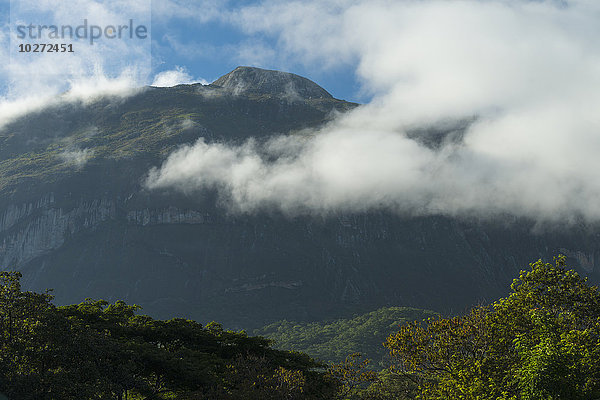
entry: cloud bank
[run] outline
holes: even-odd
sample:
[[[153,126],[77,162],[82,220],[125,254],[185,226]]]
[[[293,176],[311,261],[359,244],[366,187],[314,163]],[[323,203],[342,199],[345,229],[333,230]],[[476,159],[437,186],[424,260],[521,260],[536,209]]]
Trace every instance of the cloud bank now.
[[[365,91],[373,95],[373,101],[341,118],[307,138],[281,137],[259,145],[252,139],[240,147],[202,141],[174,152],[161,167],[150,172],[147,187],[173,189],[191,192],[216,187],[229,209],[245,212],[274,207],[290,214],[388,209],[413,215],[500,215],[505,213],[545,220],[559,220],[581,217],[593,221],[600,220],[600,119],[597,111],[600,107],[600,34],[600,3],[593,0],[555,1],[470,0],[446,1],[333,1],[267,2],[238,10],[231,18],[248,33],[276,38],[277,54],[301,60],[309,66],[333,67],[353,64]],[[426,147],[413,133],[415,128],[436,126],[472,118],[460,141],[448,141],[437,147]]]
[[[147,0],[133,0],[125,3],[114,0],[99,2],[92,0],[82,0],[74,2],[58,2],[54,0],[14,0],[10,9],[11,25],[0,25],[0,58],[7,61],[0,64],[0,81],[3,85],[0,95],[0,128],[17,118],[61,102],[88,102],[103,96],[122,97],[137,93],[136,89],[147,83],[151,62],[150,41],[140,43],[122,40],[107,40],[95,42],[92,47],[86,40],[50,39],[42,36],[43,43],[62,44],[72,43],[74,53],[19,53],[17,45],[37,42],[28,38],[20,38],[16,26],[34,24],[78,27],[85,19],[91,24],[106,26],[120,23],[127,17],[142,23],[150,20],[150,6]],[[43,35],[49,35],[47,29]]]
[[[136,80],[128,70],[124,70],[121,75],[113,78],[108,77],[101,72],[97,74],[66,82],[67,86],[40,88],[31,92],[26,92],[18,96],[0,96],[0,129],[9,123],[32,112],[36,112],[48,107],[64,103],[88,103],[101,97],[119,99],[131,96],[145,89],[136,86]]]

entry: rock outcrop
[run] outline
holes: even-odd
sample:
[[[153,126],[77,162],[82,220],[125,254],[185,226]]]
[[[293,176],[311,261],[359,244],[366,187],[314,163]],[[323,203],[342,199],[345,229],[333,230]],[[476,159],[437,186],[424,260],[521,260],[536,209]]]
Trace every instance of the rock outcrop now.
[[[284,97],[291,99],[331,99],[333,98],[325,89],[313,82],[303,77],[291,73],[269,70],[253,67],[240,66],[233,71],[217,79],[213,84],[224,88],[235,94],[266,94]]]

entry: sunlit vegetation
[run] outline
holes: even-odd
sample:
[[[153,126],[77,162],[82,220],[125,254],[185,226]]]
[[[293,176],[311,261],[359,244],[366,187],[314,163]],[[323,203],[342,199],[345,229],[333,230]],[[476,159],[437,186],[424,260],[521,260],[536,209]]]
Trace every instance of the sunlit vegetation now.
[[[281,104],[281,99],[273,95],[251,96],[234,96],[216,87],[204,88],[200,85],[183,85],[175,88],[149,88],[127,98],[100,98],[90,103],[62,103],[58,100],[44,109],[0,127],[0,194],[14,190],[18,184],[28,181],[45,184],[65,178],[78,171],[60,157],[61,153],[67,151],[89,149],[91,156],[86,162],[101,164],[109,160],[129,160],[133,158],[158,163],[176,147],[185,143],[190,143],[201,137],[232,140],[254,136],[269,135],[288,132],[322,124],[333,109],[343,111],[352,108],[356,105],[333,99],[309,99],[293,104]],[[186,125],[183,121],[194,121],[194,125]],[[142,171],[149,166],[142,162]],[[133,180],[138,182],[143,172]]]
[[[488,307],[477,307],[465,315],[452,318],[433,318],[424,323],[416,322],[407,324],[387,339],[385,346],[389,349],[393,360],[390,372],[415,382],[419,399],[508,399],[515,400],[594,399],[600,397],[600,294],[597,287],[588,285],[585,279],[565,267],[565,258],[559,257],[554,264],[539,261],[530,265],[530,270],[522,272],[512,285],[512,293]]]
[[[255,330],[254,333],[274,340],[274,344],[277,348],[293,350],[304,352],[318,359],[330,362],[342,362],[349,354],[357,352],[372,360],[375,368],[380,368],[388,359],[388,352],[382,345],[388,336],[398,330],[400,325],[417,320],[421,320],[436,316],[435,312],[411,308],[397,307],[388,307],[347,319],[339,319],[331,321],[305,323],[282,321],[271,324],[261,329]]]

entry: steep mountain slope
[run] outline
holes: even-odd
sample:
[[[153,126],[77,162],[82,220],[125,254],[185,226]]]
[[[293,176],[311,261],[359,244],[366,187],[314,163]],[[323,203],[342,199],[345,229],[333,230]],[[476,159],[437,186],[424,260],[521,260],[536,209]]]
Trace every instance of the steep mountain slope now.
[[[138,303],[156,317],[187,316],[202,321],[217,320],[232,328],[254,328],[279,319],[306,320],[338,317],[353,312],[366,312],[385,305],[422,307],[444,312],[457,312],[474,303],[503,296],[516,272],[537,257],[549,258],[563,250],[593,279],[598,279],[599,230],[584,225],[532,234],[533,221],[468,221],[439,217],[405,218],[383,212],[290,218],[273,212],[254,215],[229,215],[219,204],[211,191],[186,195],[144,190],[141,183],[151,168],[159,165],[173,149],[203,137],[209,142],[240,142],[250,137],[265,138],[275,134],[303,134],[302,129],[321,126],[336,112],[348,111],[358,105],[334,99],[320,86],[296,75],[241,66],[210,85],[182,85],[171,88],[147,88],[127,98],[106,98],[87,103],[62,102],[0,128],[0,266],[22,270],[27,289],[57,288],[57,302],[74,303],[88,296]]]

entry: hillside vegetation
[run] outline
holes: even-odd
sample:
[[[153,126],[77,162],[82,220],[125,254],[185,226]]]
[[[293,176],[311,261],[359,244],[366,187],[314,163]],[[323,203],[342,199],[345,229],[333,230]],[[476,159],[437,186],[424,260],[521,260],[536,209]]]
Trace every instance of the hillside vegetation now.
[[[249,337],[243,332],[225,331],[219,324],[213,323],[203,326],[193,321],[181,319],[163,321],[136,314],[137,307],[120,301],[110,305],[104,301],[87,300],[83,303],[60,307],[53,306],[49,293],[22,292],[20,285],[20,273],[2,272],[0,276],[0,398],[3,392],[11,400],[162,399],[240,399],[331,398],[335,394],[336,382],[327,377],[321,365],[302,354],[271,349],[268,340],[260,337]]]
[[[465,315],[449,318],[430,319],[426,325],[416,322],[405,325],[387,339],[385,346],[391,351],[393,372],[416,383],[420,399],[494,399],[527,400],[596,399],[600,397],[600,293],[597,286],[591,286],[575,272],[566,268],[564,257],[559,257],[554,264],[539,261],[530,265],[530,270],[522,272],[512,285],[512,293],[487,307],[477,307]]]
[[[219,85],[179,85],[174,88],[144,88],[128,97],[100,98],[90,102],[71,101],[60,98],[42,110],[0,127],[0,196],[27,191],[30,196],[43,193],[42,189],[28,186],[34,183],[43,188],[79,173],[95,174],[94,167],[104,168],[127,164],[131,172],[119,175],[118,189],[137,183],[152,163],[158,163],[176,147],[203,137],[209,140],[245,140],[250,137],[262,137],[279,133],[289,133],[322,124],[333,110],[342,112],[353,108],[357,105],[330,98],[300,99],[293,102],[282,101],[280,97],[269,93],[233,93]]]
[[[412,308],[398,307],[387,307],[348,319],[339,319],[331,321],[306,323],[286,321],[277,322],[254,331],[256,335],[263,336],[273,340],[275,347],[303,352],[323,361],[332,362],[342,362],[348,354],[358,352],[380,366],[387,357],[387,351],[382,345],[387,337],[398,330],[400,325],[414,321],[419,321],[438,315],[434,312]]]
[[[386,338],[385,347],[390,354],[389,365],[378,373],[371,368],[371,362],[357,353],[350,354],[343,361],[326,366],[301,353],[272,349],[268,339],[224,330],[216,322],[203,326],[193,321],[180,319],[163,321],[136,314],[137,307],[120,302],[91,301],[55,308],[48,293],[22,292],[19,273],[0,273],[0,391],[12,400],[173,399],[277,399],[448,400],[530,400],[595,399],[600,396],[600,291],[567,267],[562,256],[554,264],[537,261],[514,281],[511,294],[486,307],[477,307],[464,315],[449,318],[431,317],[424,321],[406,322]],[[416,318],[433,314],[417,310],[393,308],[380,310],[354,319],[303,327],[314,351],[338,356],[332,347],[336,342],[345,349],[370,349],[368,332],[397,317]],[[300,328],[285,332],[285,324],[280,324],[279,337],[291,337],[300,342]],[[318,331],[324,333],[323,349],[319,349],[315,335]]]

